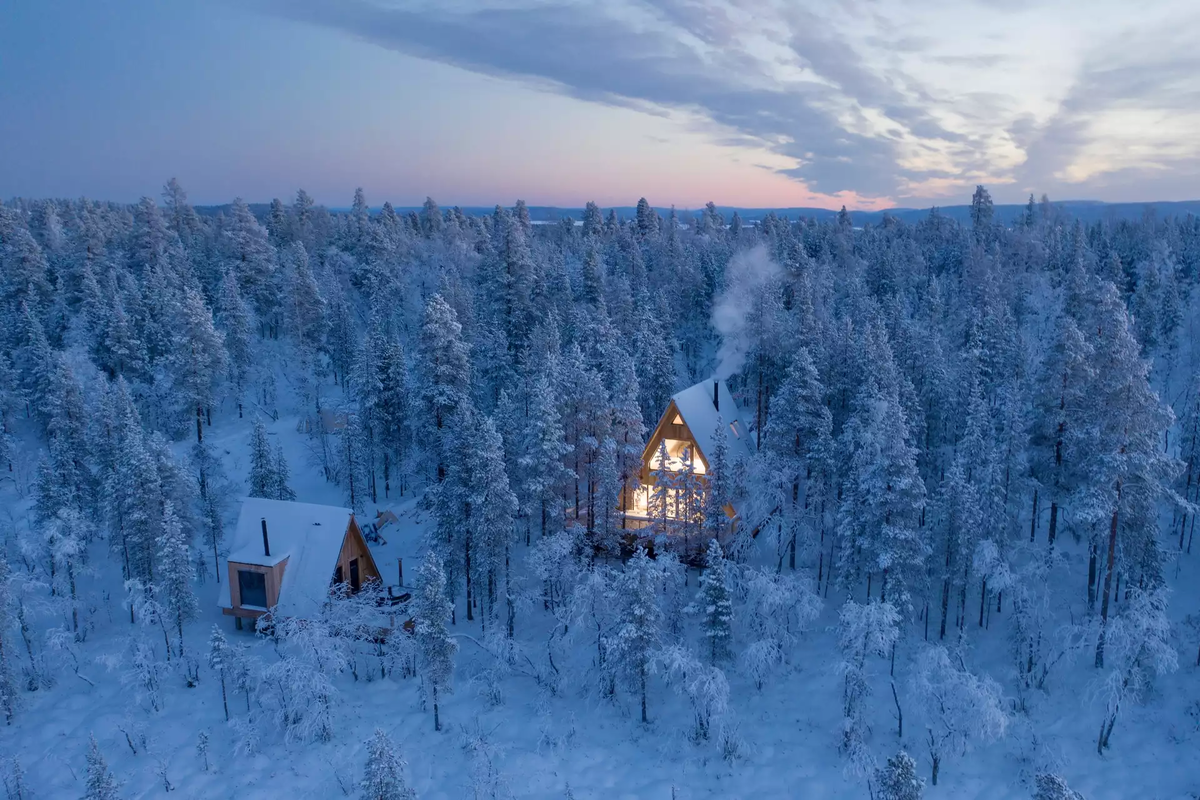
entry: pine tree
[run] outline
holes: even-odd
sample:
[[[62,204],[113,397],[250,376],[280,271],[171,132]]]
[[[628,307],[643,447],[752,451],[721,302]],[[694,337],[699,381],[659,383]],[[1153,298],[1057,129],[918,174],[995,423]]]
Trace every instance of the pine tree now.
[[[1033,800],[1086,800],[1082,794],[1070,788],[1066,781],[1059,775],[1048,773],[1036,775],[1035,782],[1035,791],[1033,795]]]
[[[109,768],[99,748],[95,738],[93,734],[89,738],[89,747],[87,755],[87,773],[84,800],[118,800],[119,783]]]
[[[218,294],[216,317],[224,336],[224,342],[228,356],[229,378],[236,396],[240,400],[254,357],[252,338],[253,327],[252,312],[244,300],[236,278],[229,269],[222,278]]]
[[[418,580],[419,587],[414,606],[415,634],[423,688],[432,704],[436,730],[441,731],[439,703],[441,697],[451,692],[455,657],[457,644],[447,631],[452,605],[446,594],[446,577],[441,558],[435,552],[429,551],[421,567]]]
[[[813,519],[826,499],[827,490],[832,481],[834,445],[832,437],[833,423],[832,414],[825,402],[825,392],[808,348],[801,347],[797,352],[785,379],[771,400],[771,412],[766,424],[763,439],[763,447],[771,456],[769,469],[775,481],[781,482],[784,496],[777,499],[785,513],[782,517],[791,523],[787,543],[790,567],[794,570],[798,536],[802,520],[806,526],[820,526],[820,521]]]
[[[1108,523],[1106,555],[1093,542],[1091,562],[1102,566],[1104,578],[1101,598],[1101,625],[1097,643],[1095,661],[1097,668],[1104,666],[1104,652],[1119,551],[1132,555],[1126,568],[1132,583],[1152,589],[1163,585],[1163,559],[1158,534],[1158,500],[1174,497],[1170,487],[1182,465],[1161,448],[1165,433],[1174,425],[1174,415],[1149,384],[1150,364],[1142,360],[1126,309],[1111,283],[1102,290],[1098,311],[1100,334],[1097,339],[1098,378],[1090,393],[1099,413],[1097,447],[1087,465],[1087,483],[1091,491],[1089,500],[1080,510],[1079,516],[1088,523]]]
[[[627,683],[640,700],[642,723],[648,722],[648,682],[652,660],[660,644],[664,617],[659,598],[663,588],[663,577],[660,568],[647,554],[644,548],[639,548],[635,555],[627,561],[620,579],[621,589],[618,596],[622,605],[619,614],[620,621],[607,644],[610,659],[626,676]]]
[[[155,571],[158,589],[161,594],[161,603],[174,625],[178,639],[178,654],[183,657],[183,626],[185,622],[194,619],[199,609],[191,584],[193,569],[189,544],[171,501],[167,500],[163,507],[161,529],[157,543]]]
[[[348,505],[354,512],[361,514],[370,495],[370,474],[372,466],[369,459],[368,431],[364,425],[361,415],[351,410],[347,415],[347,425],[339,432],[340,470],[343,494]]]
[[[700,580],[700,587],[694,606],[703,616],[702,626],[711,662],[715,665],[726,661],[731,655],[733,615],[730,582],[727,563],[718,542],[714,539],[709,542],[705,554],[705,568]]]
[[[260,419],[255,418],[251,440],[249,484],[248,496],[272,499],[278,499],[278,478],[276,458],[274,457],[268,440],[265,426]]]
[[[916,761],[902,750],[887,759],[886,766],[877,770],[875,774],[876,787],[874,794],[875,800],[921,800],[924,788],[924,780],[916,774]]]
[[[221,688],[223,706],[226,722],[230,719],[228,703],[226,677],[231,671],[236,654],[230,647],[226,638],[218,626],[214,624],[209,639],[208,665],[217,674]]]
[[[326,310],[326,301],[312,272],[308,255],[303,244],[298,241],[289,245],[284,252],[285,261],[289,266],[286,284],[284,317],[286,327],[298,346],[303,357],[307,359],[313,359],[323,344],[327,325]]]
[[[232,204],[225,231],[228,256],[228,268],[237,281],[240,291],[254,306],[262,322],[266,323],[273,319],[279,302],[275,251],[268,237],[268,231],[259,224],[242,198],[236,198]],[[272,202],[272,236],[282,225],[282,206],[277,200]],[[228,312],[228,307],[223,305],[223,311]]]
[[[363,800],[415,800],[416,796],[415,792],[407,786],[404,776],[406,764],[394,744],[382,729],[377,728],[368,744],[368,755],[361,787]]]
[[[861,399],[855,415],[847,424],[843,434],[850,457],[838,522],[841,551],[840,576],[847,589],[866,576],[868,598],[871,590],[871,580],[877,570],[881,573],[879,592],[881,601],[890,601],[900,609],[911,611],[914,592],[918,592],[927,548],[919,529],[925,498],[925,487],[917,469],[915,448],[907,441],[908,428],[904,413],[895,395],[868,394]]]
[[[475,590],[484,608],[484,627],[497,616],[496,597],[503,577],[507,594],[507,566],[509,559],[509,550],[517,508],[517,500],[510,487],[504,460],[503,442],[491,418],[484,418],[476,440],[477,451],[472,467],[477,477],[473,480],[476,499],[475,527],[472,532],[474,541],[472,566],[475,571]]]
[[[290,470],[281,445],[277,445],[272,463],[273,469],[268,496],[273,499],[288,501],[295,501],[296,493],[290,486]]]
[[[453,309],[440,295],[434,295],[427,303],[419,340],[417,359],[418,397],[421,419],[419,441],[424,441],[432,469],[439,481],[444,477],[445,465],[441,460],[444,443],[444,428],[455,410],[467,399],[470,382],[470,365],[467,347],[462,337],[462,328]]]
[[[201,418],[214,402],[217,383],[225,376],[227,359],[224,336],[214,326],[211,313],[198,291],[190,289],[185,291],[174,339],[174,349],[170,358],[172,375],[186,417],[195,414],[197,440],[202,439]]]
[[[524,433],[520,440],[518,495],[526,503],[525,516],[536,521],[543,536],[547,535],[549,522],[557,517],[567,483],[571,476],[563,461],[571,450],[565,439],[553,376],[543,374],[537,377],[529,399],[528,414],[521,422]]]

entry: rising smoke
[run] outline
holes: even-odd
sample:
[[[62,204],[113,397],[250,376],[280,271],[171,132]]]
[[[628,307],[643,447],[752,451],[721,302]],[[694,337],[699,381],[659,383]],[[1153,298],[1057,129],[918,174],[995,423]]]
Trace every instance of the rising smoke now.
[[[717,380],[725,380],[741,369],[751,348],[750,316],[763,290],[781,275],[781,268],[768,255],[765,246],[760,245],[748,250],[737,253],[731,260],[726,270],[724,290],[715,302],[712,317],[712,324],[722,338],[717,357],[718,362],[714,375]]]

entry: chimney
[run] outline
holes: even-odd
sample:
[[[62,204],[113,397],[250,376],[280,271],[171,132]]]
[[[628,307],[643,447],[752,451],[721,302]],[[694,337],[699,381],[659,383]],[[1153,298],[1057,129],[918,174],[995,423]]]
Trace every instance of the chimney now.
[[[268,537],[267,524],[265,517],[261,518],[261,524],[263,543],[264,555],[268,557],[270,556],[269,541]]]
[[[719,412],[720,409],[719,404],[719,381],[714,379],[713,386],[713,404],[715,409]]]

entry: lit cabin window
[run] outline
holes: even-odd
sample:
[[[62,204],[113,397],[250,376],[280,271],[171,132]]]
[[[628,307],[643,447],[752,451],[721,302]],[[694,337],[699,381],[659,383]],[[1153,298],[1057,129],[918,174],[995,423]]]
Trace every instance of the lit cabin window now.
[[[731,431],[736,438],[740,438],[740,430],[737,421],[730,423],[730,427]]]
[[[683,421],[681,415],[676,414],[672,421],[672,424],[677,425],[682,425]]]
[[[693,469],[696,474],[706,474],[706,466],[703,460],[697,456],[694,441],[666,438],[662,440],[666,447],[668,461],[666,469],[676,472],[682,471],[685,452],[690,453],[693,461]],[[650,465],[651,470],[657,470],[661,468],[660,452],[657,448],[651,458]]]

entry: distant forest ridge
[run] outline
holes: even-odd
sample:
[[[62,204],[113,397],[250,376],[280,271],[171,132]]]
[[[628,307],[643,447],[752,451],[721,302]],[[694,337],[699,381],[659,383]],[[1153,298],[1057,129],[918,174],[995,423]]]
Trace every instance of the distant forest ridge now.
[[[1149,212],[1161,217],[1183,217],[1190,214],[1200,216],[1200,200],[1136,203],[1111,203],[1084,200],[1080,201],[1052,201],[1051,205],[1060,212],[1086,223],[1123,220],[1140,220]],[[837,209],[802,207],[780,208],[749,208],[717,206],[718,211],[728,220],[736,211],[744,223],[758,222],[771,213],[793,220],[804,218],[827,221],[837,217]],[[933,208],[894,208],[881,211],[850,211],[850,217],[856,226],[880,224],[887,215],[911,225],[927,217]],[[582,219],[584,208],[567,208],[551,206],[528,206],[530,218],[535,223],[557,222],[565,218]],[[1007,226],[1022,218],[1027,209],[1027,204],[994,205],[995,220]],[[962,223],[970,222],[970,204],[936,207],[939,213]],[[495,206],[462,206],[461,210],[468,215],[479,216],[491,214]],[[229,210],[229,204],[210,206],[195,206],[198,213],[210,215]],[[610,207],[622,219],[633,219],[636,214],[636,206]],[[270,204],[255,203],[248,206],[260,220],[265,219]],[[685,221],[699,214],[703,209],[684,209],[676,207],[675,212]],[[396,206],[396,213],[419,212],[422,206]],[[671,207],[654,207],[664,217],[670,214]],[[348,207],[330,207],[330,211],[347,211]],[[610,208],[606,207],[601,209],[606,216]],[[379,208],[371,208],[373,214]]]

